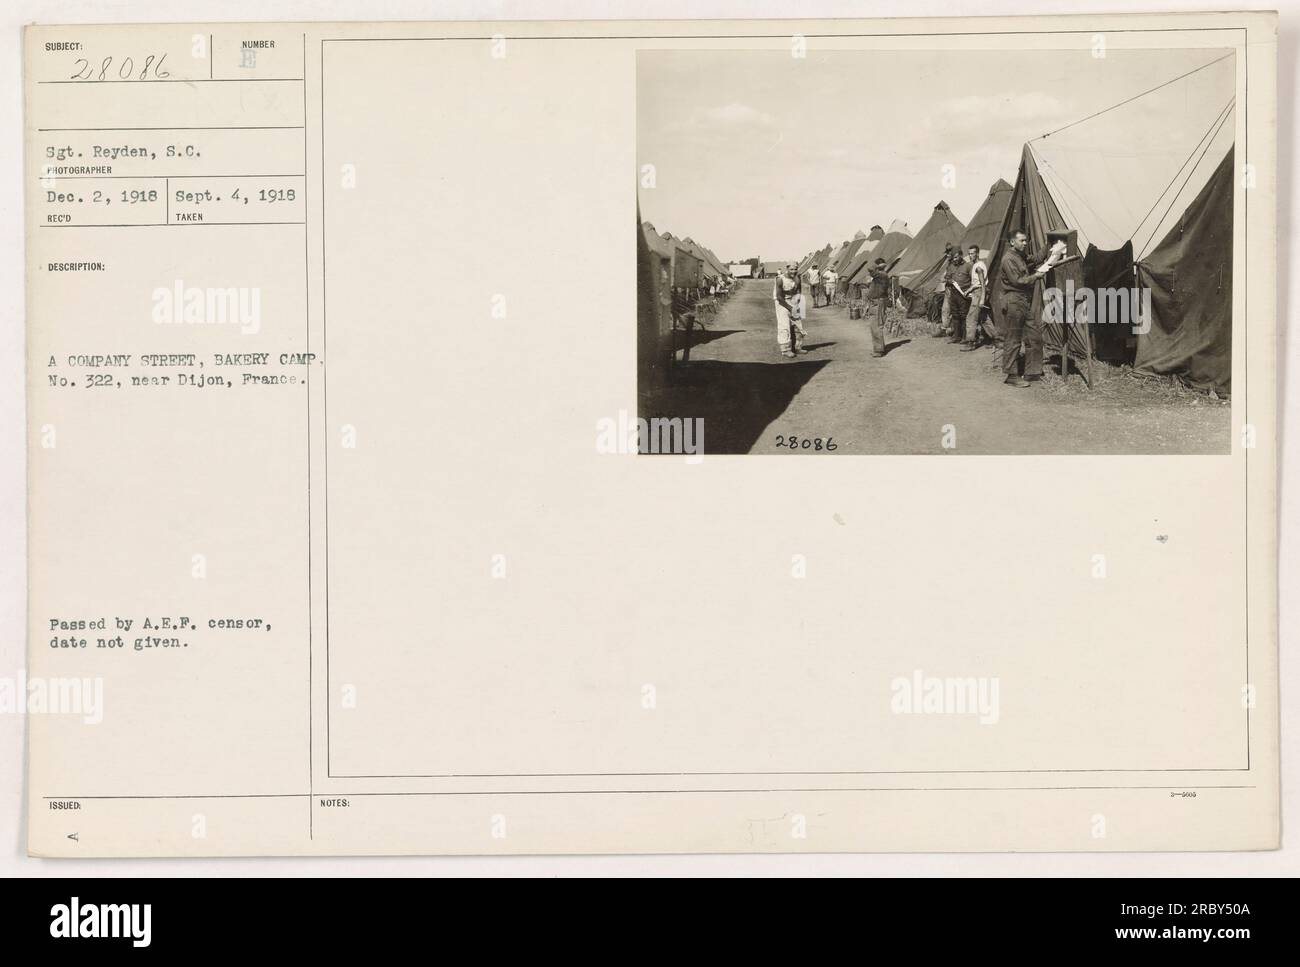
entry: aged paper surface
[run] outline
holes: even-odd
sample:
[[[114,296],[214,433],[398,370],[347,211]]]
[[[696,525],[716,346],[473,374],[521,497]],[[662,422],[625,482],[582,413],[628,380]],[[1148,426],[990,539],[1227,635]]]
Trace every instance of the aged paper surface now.
[[[41,856],[286,854],[1269,849],[1279,842],[1276,661],[1275,16],[1227,14],[977,20],[672,23],[34,26],[26,33],[30,566],[30,728],[30,851]],[[1056,282],[1133,242],[1127,269],[1157,295],[1107,361],[1105,326],[1048,327],[1044,381],[1028,334],[1003,383],[1001,349],[945,356],[924,331],[927,272],[946,272],[942,231],[966,241],[995,170],[1011,191],[968,261],[1000,272],[1015,227],[1072,251]],[[1150,116],[1066,143],[1039,136],[1157,87],[1172,99]],[[869,251],[894,237],[885,352],[875,356]],[[675,420],[665,455],[634,429],[649,417]],[[792,124],[780,88],[793,66],[807,116]],[[1000,63],[1024,97],[980,97]],[[1218,330],[1201,314],[1196,343],[1176,324],[1219,299]],[[978,342],[1006,333],[1000,296]],[[822,230],[827,205],[844,211],[832,240]],[[904,182],[932,201],[904,211]],[[787,308],[785,273],[806,277]],[[1144,197],[1137,171],[1162,174]]]

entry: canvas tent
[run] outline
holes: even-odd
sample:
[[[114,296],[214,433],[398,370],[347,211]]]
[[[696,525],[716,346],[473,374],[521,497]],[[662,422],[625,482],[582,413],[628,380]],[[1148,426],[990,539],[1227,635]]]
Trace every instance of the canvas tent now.
[[[847,289],[853,277],[872,254],[885,234],[884,229],[878,225],[873,225],[862,244],[854,255],[846,264],[840,275],[840,285],[842,289]]]
[[[887,267],[894,268],[913,240],[912,235],[905,222],[895,219],[871,252],[868,258],[862,259],[856,269],[849,277],[849,281],[852,286],[859,289],[867,284],[870,280],[868,269],[878,258],[884,258]]]
[[[665,259],[671,264],[673,253],[672,246],[656,232],[655,228],[650,222],[643,222],[640,227],[643,236],[650,254],[655,257]]]
[[[1141,373],[1176,374],[1194,386],[1227,395],[1231,387],[1234,151],[1229,149],[1212,176],[1162,241],[1137,263],[1138,286],[1151,289],[1150,331],[1138,337],[1134,367]]]
[[[720,274],[725,276],[730,274],[728,266],[710,249],[706,246],[702,246],[703,250]]]
[[[703,287],[705,278],[703,262],[682,239],[678,239],[670,233],[662,233],[661,238],[672,252],[672,287],[686,289]]]
[[[822,269],[829,268],[833,268],[838,265],[849,245],[850,241],[846,240],[836,247],[833,253],[829,257],[825,264],[821,266]]]
[[[801,275],[810,268],[817,253],[815,252],[809,252],[796,262],[796,273]]]
[[[639,221],[637,237],[638,321],[638,376],[640,394],[664,376],[673,363],[675,352],[674,333],[684,319],[688,332],[693,324],[693,300],[705,286],[708,280],[730,274],[711,251],[690,238],[678,238],[668,232],[658,233],[653,223]]]
[[[670,362],[672,321],[671,294],[672,252],[650,224],[638,222],[637,243],[638,325],[638,391],[643,399],[655,382],[662,379]]]
[[[727,270],[708,249],[688,238],[677,238],[671,232],[658,233],[652,223],[644,222],[640,225],[648,251],[653,257],[668,260],[669,268],[668,288],[692,289],[705,287],[710,279],[729,274]]]
[[[1037,255],[1048,246],[1048,232],[1066,232],[1070,230],[1053,196],[1044,182],[1030,144],[1023,146],[1020,168],[991,262],[990,303],[998,332],[1004,329],[1001,299],[1002,289],[997,268],[1008,249],[1008,237],[1012,232],[1023,231],[1028,235],[1030,256]],[[1073,325],[1047,323],[1044,328],[1044,351],[1046,355],[1058,355],[1085,361],[1092,359],[1091,342],[1086,321]],[[1030,312],[1035,316],[1042,317],[1044,287],[1064,290],[1069,283],[1080,291],[1084,286],[1082,262],[1076,261],[1059,267],[1048,274],[1043,285],[1036,286]]]
[[[1050,272],[1035,297],[1032,312],[1042,312],[1042,291],[1050,292],[1049,308],[1067,324],[1045,324],[1045,352],[1089,362],[1094,356],[1137,365],[1137,349],[1144,353],[1140,371],[1176,373],[1193,385],[1228,387],[1230,315],[1224,294],[1230,290],[1224,246],[1230,246],[1231,177],[1222,173],[1233,148],[1237,58],[1230,53],[1208,60],[1195,70],[1037,138],[1024,146],[1018,175],[998,243],[989,264],[993,279],[991,302],[999,331],[1004,325],[997,274],[1009,231],[1021,228],[1029,234],[1031,255],[1047,241],[1047,232],[1069,232],[1079,258]],[[1152,283],[1152,315],[1164,314],[1162,330],[1142,336],[1135,331],[1133,259],[1138,263],[1138,277]],[[1060,299],[1071,283],[1076,288],[1073,302]],[[1143,275],[1142,265],[1158,262]]]
[[[727,275],[726,267],[708,247],[696,242],[688,236],[684,241],[692,247],[692,251],[705,262],[707,269],[706,274],[711,277]]]
[[[929,218],[908,247],[892,273],[897,276],[901,289],[912,289],[917,279],[928,273],[944,255],[947,244],[956,247],[965,231],[965,225],[953,215],[947,203],[941,200],[936,205]]]
[[[877,258],[883,258],[886,264],[892,272],[896,269],[896,265],[913,241],[913,234],[905,221],[896,218],[889,226],[873,253],[871,261],[874,263]]]
[[[839,258],[833,266],[835,272],[842,276],[865,243],[868,237],[866,233],[859,230],[849,242]]]
[[[668,237],[659,235],[653,225],[647,221],[641,224],[641,231],[650,257],[655,261],[656,265],[662,265],[665,275],[663,282],[670,290],[673,285],[673,272],[675,265],[676,246],[670,241]]]
[[[995,246],[1014,188],[1000,177],[991,186],[985,200],[972,218],[961,238],[960,245],[964,252],[972,245],[979,245],[981,257],[987,259]]]
[[[1089,382],[1092,357],[1133,364],[1141,372],[1177,374],[1190,384],[1227,394],[1230,385],[1232,165],[1230,103],[1179,165],[1175,154],[1157,164],[1149,154],[1130,159],[1131,144],[1073,149],[1052,145],[1052,157],[1040,156],[1041,141],[1023,146],[1020,170],[992,258],[990,303],[999,333],[1004,327],[998,271],[1011,231],[1026,231],[1032,256],[1046,247],[1049,233],[1075,233],[1079,258],[1053,270],[1036,290],[1031,313],[1043,313],[1043,292],[1075,293],[1075,302],[1064,306],[1044,326],[1044,354],[1076,359]],[[1151,288],[1152,315],[1161,321],[1144,336],[1135,336],[1137,285]],[[1175,210],[1181,214],[1148,256],[1137,254],[1137,283],[1131,270],[1140,237],[1148,246]],[[1207,176],[1200,162],[1227,136],[1215,173]],[[1144,191],[1127,201],[1108,190],[1109,183],[1120,179],[1132,197],[1137,182]],[[1198,186],[1192,201],[1183,207],[1189,183]],[[1103,151],[1112,152],[1102,165],[1095,158]],[[1105,303],[1111,306],[1104,316],[1099,314]],[[1110,295],[1126,297],[1112,303]]]
[[[708,282],[722,274],[721,266],[713,263],[703,248],[689,237],[680,240],[680,244],[694,257],[701,263],[702,282],[707,286]]]
[[[964,255],[971,245],[977,245],[986,264],[996,243],[1013,191],[1013,187],[1000,177],[993,183],[984,201],[961,236],[958,246]],[[942,261],[937,258],[926,272],[912,279],[910,287],[915,292],[926,293],[937,283],[943,268]],[[919,299],[910,309],[915,314],[920,314],[924,308],[924,299]]]

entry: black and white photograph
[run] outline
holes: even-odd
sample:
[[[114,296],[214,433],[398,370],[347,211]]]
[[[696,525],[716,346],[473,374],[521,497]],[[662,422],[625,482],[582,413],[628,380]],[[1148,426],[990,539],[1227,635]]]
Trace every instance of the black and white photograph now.
[[[643,452],[678,452],[670,437],[691,427],[704,453],[973,454],[1225,454],[1230,452],[1234,311],[1234,199],[1253,185],[1250,166],[1235,163],[1237,57],[1222,49],[1116,49],[1100,33],[1067,49],[818,50],[796,35],[789,50],[642,50],[637,57],[638,252],[638,400]]]
[[[15,0],[0,16],[3,125],[0,392],[0,876],[34,881],[0,919],[6,937],[67,952],[241,953],[279,943],[342,958],[430,932],[404,929],[404,878],[889,878],[875,922],[941,953],[998,934],[1025,948],[1211,950],[1241,954],[1281,933],[1285,904],[1264,880],[1300,872],[1293,609],[1295,410],[1294,150],[1296,11],[1219,10],[1219,0],[1168,0],[1163,11],[1116,11],[1097,0],[983,3],[707,0],[602,6],[590,0],[330,0]],[[320,930],[312,916],[327,889],[359,926]]]

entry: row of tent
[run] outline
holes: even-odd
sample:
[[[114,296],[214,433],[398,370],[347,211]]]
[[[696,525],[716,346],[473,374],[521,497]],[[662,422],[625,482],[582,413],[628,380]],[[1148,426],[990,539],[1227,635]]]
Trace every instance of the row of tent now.
[[[660,269],[666,273],[665,281],[669,290],[708,289],[714,280],[729,276],[729,270],[708,247],[698,243],[689,237],[679,238],[669,232],[659,233],[651,223],[642,221],[640,229],[650,254],[661,262]]]
[[[1000,178],[990,188],[987,196],[968,227],[955,216],[946,202],[940,200],[921,229],[914,236],[905,221],[896,220],[886,229],[879,225],[873,225],[869,233],[859,232],[836,248],[830,245],[807,255],[797,266],[801,274],[812,270],[820,273],[829,268],[837,274],[840,291],[857,297],[870,281],[869,271],[877,259],[883,259],[905,300],[912,304],[923,301],[915,297],[932,289],[939,279],[946,250],[952,245],[964,250],[976,244],[986,259],[995,247],[1013,194],[1013,187]]]
[[[680,311],[687,311],[697,297],[708,292],[716,280],[728,279],[731,273],[710,249],[688,237],[679,238],[668,232],[660,234],[651,223],[642,221],[638,211],[637,250],[638,292],[638,366],[639,392],[646,393],[651,385],[664,379],[671,366],[674,349],[674,316]]]
[[[1176,376],[1188,385],[1229,395],[1231,382],[1233,186],[1233,151],[1230,147],[1217,169],[1160,242],[1143,257],[1136,259],[1131,238],[1117,249],[1103,250],[1090,243],[1080,257],[1052,271],[1045,285],[1063,291],[1103,290],[1136,287],[1151,292],[1150,318],[1141,320],[1150,329],[1135,335],[1130,325],[1091,325],[1080,310],[1073,325],[1048,324],[1045,328],[1045,352],[1086,363],[1094,358],[1131,365],[1139,373]],[[829,244],[798,262],[799,273],[835,271],[840,292],[852,298],[863,297],[875,259],[883,258],[899,299],[912,315],[923,314],[928,295],[941,281],[948,244],[963,252],[977,244],[990,270],[993,327],[1002,328],[997,270],[1013,231],[1027,232],[1031,254],[1075,230],[1045,178],[1031,145],[1025,144],[1015,185],[997,179],[968,225],[962,223],[942,199],[915,236],[900,219],[883,228],[877,224],[836,246]],[[1033,313],[1043,313],[1041,285],[1034,298]]]

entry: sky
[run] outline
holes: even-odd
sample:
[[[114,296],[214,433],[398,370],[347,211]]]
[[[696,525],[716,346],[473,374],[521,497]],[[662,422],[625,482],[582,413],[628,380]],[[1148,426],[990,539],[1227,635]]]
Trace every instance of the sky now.
[[[1134,236],[1138,250],[1149,233],[1158,242],[1233,143],[1235,58],[1222,49],[1109,50],[1103,59],[1084,51],[810,51],[802,61],[783,51],[643,50],[637,55],[638,165],[654,164],[655,187],[639,189],[640,214],[660,231],[694,238],[728,261],[750,257],[787,261],[899,218],[917,232],[942,199],[963,223],[969,221],[998,177],[1014,184],[1024,143],[1226,56],[1225,60],[1144,97],[1032,144],[1053,194],[1085,240],[1111,249]],[[1226,107],[1230,112],[1215,136],[1203,142]],[[1180,166],[1205,149],[1204,158],[1178,175]],[[1174,186],[1142,222],[1171,180]]]

